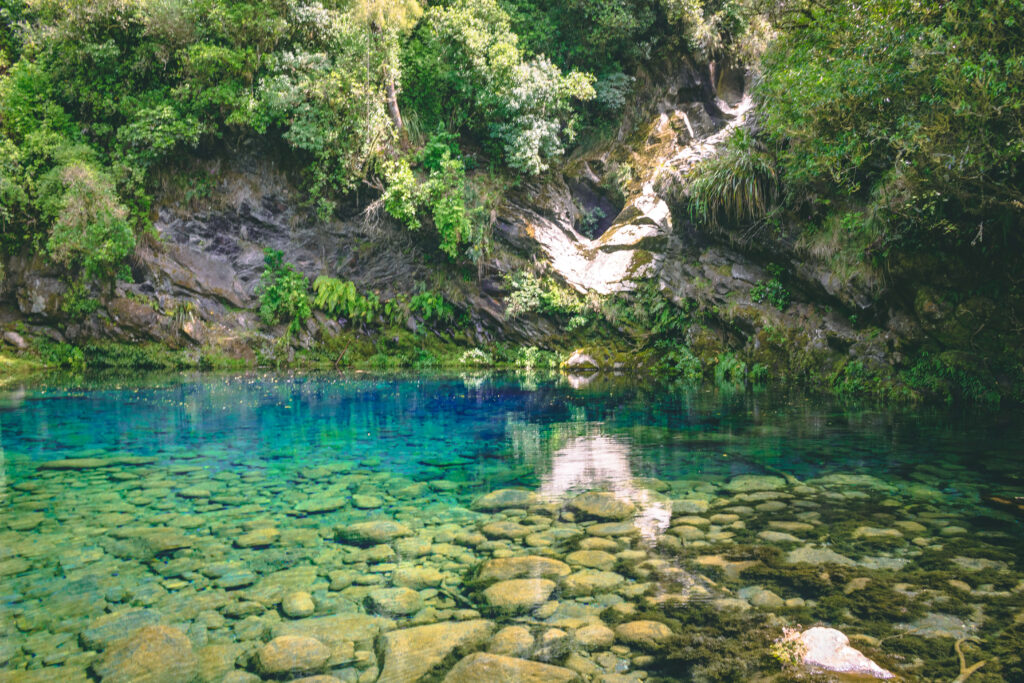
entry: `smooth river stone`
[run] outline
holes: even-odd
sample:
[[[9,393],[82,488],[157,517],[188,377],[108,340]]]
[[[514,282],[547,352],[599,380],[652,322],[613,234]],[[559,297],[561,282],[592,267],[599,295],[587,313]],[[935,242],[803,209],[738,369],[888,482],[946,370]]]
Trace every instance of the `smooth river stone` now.
[[[331,497],[309,498],[295,505],[295,511],[306,514],[316,514],[334,511],[345,507],[348,502],[348,497],[344,496]]]
[[[526,556],[490,559],[484,562],[476,577],[478,581],[485,583],[520,578],[541,578],[558,579],[572,573],[568,564],[555,559],[533,555]]]
[[[635,505],[627,500],[623,500],[608,492],[587,492],[574,497],[569,504],[570,508],[586,516],[606,520],[624,520],[630,518],[636,511]]]
[[[278,529],[269,527],[252,530],[236,539],[235,544],[239,547],[243,548],[268,546],[276,542],[281,534]]]
[[[785,532],[769,530],[764,530],[756,534],[758,538],[769,543],[801,543],[802,541],[797,537]]]
[[[496,633],[487,648],[488,653],[517,657],[525,656],[534,648],[534,638],[529,629],[523,626],[515,625],[505,627]]]
[[[392,577],[392,583],[396,586],[402,586],[417,590],[439,586],[442,582],[444,578],[444,574],[433,567],[402,566],[394,571]]]
[[[594,524],[586,527],[586,533],[592,536],[603,537],[628,536],[634,536],[639,535],[639,530],[630,522],[611,522]]]
[[[728,491],[736,493],[741,492],[755,491],[776,490],[781,489],[786,487],[786,481],[782,477],[761,475],[741,475],[732,479],[723,487]]]
[[[496,583],[483,591],[483,596],[489,605],[502,613],[517,614],[529,611],[539,606],[547,601],[557,585],[552,581],[547,579],[513,579]]]
[[[614,572],[585,569],[569,575],[562,580],[561,587],[562,593],[567,597],[590,596],[597,594],[612,592],[624,583],[625,578]]]
[[[323,668],[328,662],[331,652],[328,647],[315,638],[304,636],[280,636],[261,647],[257,654],[261,671],[267,674],[276,675],[314,671]]]
[[[668,626],[660,622],[648,620],[640,620],[621,624],[615,628],[615,633],[617,638],[626,644],[648,650],[659,649],[671,637],[672,633]]]
[[[481,532],[489,538],[494,539],[509,539],[511,540],[524,538],[534,532],[533,528],[527,527],[514,522],[506,521],[498,521],[486,524],[481,528]]]
[[[569,564],[582,566],[595,569],[608,570],[613,569],[617,561],[615,556],[609,553],[599,550],[579,550],[568,554],[565,559]]]
[[[399,538],[413,535],[412,531],[405,525],[395,521],[387,519],[383,520],[375,520],[351,524],[339,525],[334,528],[339,539],[359,545],[374,545],[387,543]]]
[[[542,501],[535,493],[517,489],[499,489],[477,498],[471,505],[471,509],[481,511],[498,511],[511,508],[527,508]]]
[[[570,669],[517,658],[479,652],[465,657],[456,664],[444,679],[444,683],[541,683],[568,683],[580,680],[578,674]]]
[[[418,592],[406,587],[396,587],[394,588],[381,588],[370,591],[367,596],[367,602],[374,611],[387,616],[400,616],[413,614],[423,607],[423,599]]]
[[[279,622],[272,627],[272,636],[277,637],[288,635],[298,635],[312,637],[327,645],[332,652],[327,664],[332,667],[341,665],[353,657],[354,642],[369,641],[374,640],[381,631],[393,628],[394,622],[387,618],[357,613],[352,613]]]
[[[477,649],[489,638],[494,629],[493,622],[482,620],[473,620],[461,622],[446,622],[388,632],[380,638],[383,657],[383,669],[377,683],[416,683],[442,664],[453,652]]]

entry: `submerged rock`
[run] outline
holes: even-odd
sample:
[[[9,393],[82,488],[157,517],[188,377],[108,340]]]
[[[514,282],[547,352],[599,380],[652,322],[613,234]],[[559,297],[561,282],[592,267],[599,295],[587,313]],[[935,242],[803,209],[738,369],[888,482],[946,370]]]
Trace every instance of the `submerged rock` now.
[[[517,625],[506,627],[497,632],[487,647],[487,651],[492,654],[520,657],[527,655],[534,648],[534,637],[526,627]]]
[[[535,493],[517,489],[499,489],[477,498],[471,505],[471,509],[482,511],[498,511],[511,508],[527,508],[541,501]]]
[[[574,497],[568,506],[574,510],[586,516],[606,520],[624,520],[630,518],[636,511],[635,505],[629,501],[620,499],[612,493],[604,492],[587,492]]]
[[[447,622],[388,632],[381,637],[381,652],[383,656],[383,670],[377,683],[415,683],[436,669],[454,652],[473,649],[481,646],[493,632],[494,624],[483,619],[461,622]]]
[[[568,683],[580,680],[577,673],[565,668],[522,659],[486,653],[476,653],[468,656],[457,663],[444,679],[444,683],[480,683],[485,681],[489,683]]]
[[[104,683],[190,683],[198,676],[198,660],[187,637],[180,630],[165,626],[145,626],[137,631],[130,637],[117,643],[108,649],[94,665],[93,670]]]
[[[723,488],[728,491],[735,493],[743,492],[756,491],[777,490],[786,487],[786,481],[782,477],[762,475],[740,475],[730,480]]]
[[[310,593],[303,591],[297,591],[285,595],[282,601],[282,611],[288,616],[294,618],[308,617],[314,613],[315,609],[315,604]]]
[[[513,579],[496,583],[485,590],[483,596],[491,607],[503,613],[522,613],[537,607],[546,602],[557,585],[552,581],[547,579]]]
[[[339,539],[359,545],[369,545],[384,544],[399,538],[413,535],[412,531],[405,525],[389,519],[383,519],[336,526],[336,533]]]
[[[400,616],[414,614],[423,606],[423,600],[419,593],[407,587],[396,587],[371,590],[367,596],[367,604],[375,611],[386,616]]]
[[[587,596],[603,593],[611,592],[623,584],[625,580],[622,576],[614,572],[585,569],[574,573],[563,579],[562,586],[562,593],[568,597]]]
[[[298,673],[318,670],[325,665],[330,657],[331,652],[329,648],[318,640],[307,636],[280,636],[265,644],[258,652],[258,657],[260,668],[264,673],[275,675],[290,673]]]
[[[150,609],[127,609],[103,615],[92,622],[89,627],[81,635],[81,642],[85,648],[95,650],[103,650],[115,642],[129,637],[141,628],[158,624],[162,619],[162,615],[157,611]]]
[[[668,626],[660,622],[648,620],[640,620],[621,624],[615,629],[615,636],[624,643],[649,650],[658,649],[671,637],[672,633]]]
[[[844,566],[855,566],[856,564],[853,560],[830,549],[811,546],[804,546],[790,551],[785,557],[786,562],[792,564],[802,563],[819,565],[822,564],[834,564]]]
[[[503,581],[516,578],[539,578],[558,579],[571,574],[571,569],[567,564],[558,560],[534,555],[515,557],[490,559],[483,564],[477,576],[477,580],[483,582]]]
[[[839,630],[822,627],[815,627],[800,633],[794,631],[787,633],[780,642],[784,644],[790,642],[796,644],[796,653],[804,665],[813,669],[822,669],[830,672],[873,677],[879,679],[894,679],[895,675],[879,666],[859,651],[849,646],[849,638]]]

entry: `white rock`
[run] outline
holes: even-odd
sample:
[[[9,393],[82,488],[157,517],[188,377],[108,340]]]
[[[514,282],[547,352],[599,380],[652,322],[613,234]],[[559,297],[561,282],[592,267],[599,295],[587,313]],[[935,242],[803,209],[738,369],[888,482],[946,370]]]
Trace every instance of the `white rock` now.
[[[894,674],[882,668],[859,651],[849,646],[849,638],[839,630],[822,627],[815,627],[798,634],[794,631],[783,638],[789,640],[796,640],[801,644],[802,661],[805,666],[841,673],[869,676],[879,679],[895,679]]]

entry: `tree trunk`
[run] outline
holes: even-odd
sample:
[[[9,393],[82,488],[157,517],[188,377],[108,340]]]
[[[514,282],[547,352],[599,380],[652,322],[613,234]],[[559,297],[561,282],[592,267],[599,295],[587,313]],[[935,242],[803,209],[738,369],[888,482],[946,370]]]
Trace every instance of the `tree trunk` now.
[[[386,96],[388,111],[397,131],[401,133],[403,129],[403,123],[397,100],[397,96],[394,79],[391,74],[390,69],[388,67],[385,77]]]

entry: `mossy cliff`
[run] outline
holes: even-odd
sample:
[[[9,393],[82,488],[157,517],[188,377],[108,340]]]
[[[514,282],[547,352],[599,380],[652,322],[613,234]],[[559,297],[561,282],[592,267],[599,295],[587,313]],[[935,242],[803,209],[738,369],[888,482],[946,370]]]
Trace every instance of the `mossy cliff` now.
[[[49,365],[107,367],[234,367],[242,365],[296,365],[388,367],[565,365],[572,372],[636,369],[695,382],[703,376],[733,385],[770,382],[812,386],[840,393],[904,400],[943,398],[997,403],[1004,397],[1019,399],[1021,358],[1016,325],[1001,296],[986,292],[960,261],[918,257],[894,263],[886,272],[829,258],[826,247],[789,238],[783,229],[751,236],[701,225],[687,211],[691,168],[716,155],[724,141],[751,125],[752,110],[743,69],[714,70],[684,60],[641,69],[636,75],[634,104],[623,111],[619,128],[586,141],[556,169],[530,182],[497,181],[483,171],[470,172],[469,182],[489,193],[490,233],[475,263],[447,259],[424,234],[410,231],[382,211],[376,190],[357,192],[326,221],[303,208],[286,154],[272,147],[225,148],[166,173],[153,205],[154,230],[137,246],[129,278],[110,286],[70,284],[59,268],[40,256],[13,256],[1,265],[0,325],[27,338],[30,351],[5,350]],[[266,249],[276,250],[309,282],[320,276],[339,278],[381,304],[361,318],[315,309],[299,325],[261,319],[259,290]],[[419,294],[439,303],[443,315],[411,303]],[[936,274],[961,269],[964,277],[938,280]]]

